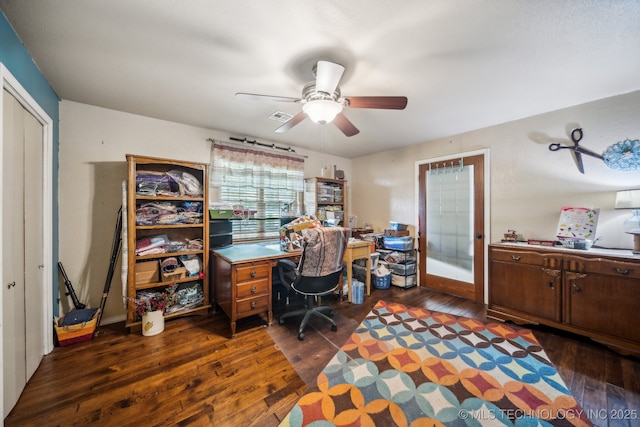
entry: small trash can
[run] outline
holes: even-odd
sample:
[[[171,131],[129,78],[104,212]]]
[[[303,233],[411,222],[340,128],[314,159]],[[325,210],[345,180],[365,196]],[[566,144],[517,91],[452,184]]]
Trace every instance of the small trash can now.
[[[374,273],[373,275],[375,279],[374,286],[377,289],[388,289],[390,288],[391,280],[391,273],[390,273],[383,275],[378,275]]]
[[[359,281],[355,279],[353,279],[352,284],[352,293],[351,302],[354,304],[362,304],[364,301],[364,283]]]

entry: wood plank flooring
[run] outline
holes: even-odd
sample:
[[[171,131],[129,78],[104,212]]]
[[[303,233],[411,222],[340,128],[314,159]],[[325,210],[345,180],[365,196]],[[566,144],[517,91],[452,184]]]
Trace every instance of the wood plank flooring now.
[[[278,313],[299,307],[299,300],[291,299],[288,306],[283,292],[274,289],[274,326],[264,327],[264,320],[258,316],[238,321],[236,338],[229,339],[228,319],[220,312],[168,321],[164,333],[153,337],[144,337],[135,332],[127,333],[123,324],[102,326],[97,337],[87,342],[56,349],[44,359],[13,410],[5,420],[5,426],[141,425],[228,426],[277,426],[302,394],[313,385],[318,374],[379,299],[475,318],[486,321],[486,307],[481,304],[421,288],[401,289],[393,287],[388,290],[374,290],[360,306],[328,297],[322,301],[335,307],[338,331],[334,332],[323,321],[312,321],[305,331],[305,341],[297,340],[298,321],[292,318],[284,325],[277,324]],[[596,426],[640,426],[640,360],[619,355],[597,343],[550,329],[531,327],[573,394]]]

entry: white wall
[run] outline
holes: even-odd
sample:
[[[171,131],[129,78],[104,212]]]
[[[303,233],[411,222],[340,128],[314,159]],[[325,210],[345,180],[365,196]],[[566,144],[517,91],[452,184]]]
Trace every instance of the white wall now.
[[[60,231],[59,246],[60,258],[80,300],[92,307],[99,306],[107,275],[116,223],[116,213],[122,202],[121,183],[128,178],[125,154],[132,154],[206,163],[210,162],[210,144],[206,139],[211,138],[227,141],[230,135],[223,132],[178,124],[64,100],[60,106],[60,150],[59,193]],[[350,160],[293,147],[298,154],[307,156],[305,163],[305,177],[319,176],[321,167],[336,165],[344,171],[347,181],[351,176]],[[121,257],[112,281],[102,324],[123,320],[125,313],[122,302]],[[64,298],[60,313],[67,313],[71,301]]]
[[[348,183],[348,213],[357,215],[359,227],[368,221],[378,232],[387,227],[390,220],[411,224],[414,234],[416,221],[414,165],[416,161],[484,148],[490,148],[491,210],[491,241],[498,241],[507,229],[515,229],[526,237],[552,237],[555,232],[561,207],[566,205],[599,207],[601,211],[597,234],[602,246],[632,248],[632,236],[622,233],[622,222],[631,212],[613,210],[615,190],[640,188],[640,171],[623,172],[610,169],[600,160],[584,156],[585,175],[578,173],[569,151],[549,152],[544,136],[568,139],[568,128],[583,127],[584,135],[581,145],[599,153],[620,140],[640,138],[640,92],[627,94],[417,145],[351,160],[293,147],[300,154],[308,156],[305,162],[305,177],[319,176],[322,166],[342,168]],[[126,179],[125,153],[209,163],[209,138],[228,140],[228,133],[173,123],[63,100],[60,107],[60,161],[59,184],[60,221],[60,257],[81,300],[96,308],[99,304],[107,273],[117,211],[121,203],[121,182]],[[119,261],[102,323],[124,320]],[[69,302],[64,300],[61,312],[66,312]]]
[[[576,127],[583,127],[584,137],[580,145],[599,153],[618,141],[640,138],[640,92],[627,94],[445,138],[417,145],[354,159],[352,163],[351,193],[351,212],[358,216],[358,224],[369,222],[377,232],[385,229],[391,220],[409,224],[414,235],[417,222],[417,209],[415,205],[416,178],[414,174],[416,161],[444,156],[488,147],[490,151],[491,231],[490,242],[499,241],[508,229],[515,229],[526,238],[552,238],[555,234],[561,207],[570,205],[601,208],[601,213],[597,230],[598,244],[607,247],[632,248],[632,236],[622,232],[622,221],[632,213],[627,210],[613,210],[616,190],[640,188],[640,170],[624,172],[611,169],[600,160],[583,155],[585,174],[579,173],[569,151],[550,152],[548,138],[563,138],[570,145],[569,132]],[[478,112],[482,115],[482,106],[478,106]]]

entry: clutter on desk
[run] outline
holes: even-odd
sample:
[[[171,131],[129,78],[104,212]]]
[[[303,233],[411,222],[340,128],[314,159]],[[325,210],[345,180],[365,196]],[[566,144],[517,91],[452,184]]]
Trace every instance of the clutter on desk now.
[[[375,231],[371,228],[356,228],[350,227],[352,230],[352,237],[360,239],[363,239],[363,235],[365,235],[373,233]]]

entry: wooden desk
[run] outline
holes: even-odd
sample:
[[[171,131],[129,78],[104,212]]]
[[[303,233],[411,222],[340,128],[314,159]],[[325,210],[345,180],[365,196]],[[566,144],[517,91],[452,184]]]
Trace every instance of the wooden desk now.
[[[236,335],[236,320],[256,314],[266,313],[269,327],[272,323],[272,271],[279,259],[296,259],[301,256],[301,252],[285,252],[280,250],[279,244],[268,245],[250,244],[239,244],[213,251],[213,288],[211,294],[214,300],[212,303],[218,305],[230,319],[231,337]],[[370,296],[370,242],[364,241],[357,241],[348,243],[343,260],[346,264],[349,289],[348,296],[350,302],[352,298],[351,286],[353,274],[352,269],[352,262],[359,259],[366,259],[366,284],[367,296]]]
[[[231,337],[235,336],[237,319],[261,313],[266,312],[269,327],[272,323],[272,270],[280,259],[290,259],[299,257],[300,253],[291,253],[281,251],[278,244],[271,245],[245,244],[239,244],[213,251],[214,284],[212,293],[216,302],[230,319]]]
[[[346,264],[347,272],[348,294],[348,301],[352,302],[352,276],[353,278],[352,265],[353,261],[360,259],[366,259],[366,288],[367,296],[370,296],[370,287],[371,283],[370,272],[371,268],[370,249],[371,242],[367,241],[355,241],[353,242],[349,242],[343,259]]]

